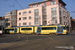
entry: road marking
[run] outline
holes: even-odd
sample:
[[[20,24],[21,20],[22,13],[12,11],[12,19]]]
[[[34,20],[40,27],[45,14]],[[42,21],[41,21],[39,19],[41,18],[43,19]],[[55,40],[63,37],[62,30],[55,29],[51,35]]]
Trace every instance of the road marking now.
[[[53,38],[49,37],[49,40],[50,38],[53,42]]]
[[[26,35],[25,37],[28,39],[28,37]]]
[[[53,39],[50,37],[48,38],[52,40],[52,43],[44,50],[49,50],[47,49],[51,47],[53,43]]]
[[[20,37],[19,35],[17,41],[18,39],[19,41]]]

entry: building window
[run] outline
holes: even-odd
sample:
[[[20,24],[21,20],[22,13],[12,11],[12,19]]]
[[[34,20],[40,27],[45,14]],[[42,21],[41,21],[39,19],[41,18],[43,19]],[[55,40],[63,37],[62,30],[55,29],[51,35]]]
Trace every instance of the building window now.
[[[57,20],[55,20],[55,23],[57,23]]]
[[[27,25],[27,23],[23,23],[23,25]]]
[[[64,18],[65,20],[65,15]]]
[[[39,11],[39,9],[35,9],[34,12],[34,13],[38,13]]]
[[[39,15],[35,15],[35,18],[39,18]]]
[[[65,26],[65,21],[64,24]]]
[[[57,24],[57,20],[52,20],[52,24]]]
[[[35,5],[33,5],[33,8],[37,6]]]
[[[38,4],[38,7],[42,6],[42,4]]]
[[[10,21],[10,18],[6,18],[6,21]]]
[[[21,12],[18,14],[21,15]]]
[[[45,15],[43,15],[43,19],[47,19],[47,16]]]
[[[10,26],[10,23],[6,23],[6,26]]]
[[[28,18],[31,19],[31,16]]]
[[[52,20],[52,24],[55,24],[55,22],[56,21]]]
[[[27,14],[26,10],[24,13],[23,11],[23,14]]]
[[[66,18],[67,20],[67,17]]]
[[[46,3],[44,3],[44,6],[46,6]]]
[[[55,5],[56,4],[56,0],[52,0],[51,3],[51,5]]]
[[[60,3],[59,4],[60,6]]]
[[[21,23],[19,23],[19,26],[21,26]]]
[[[61,11],[61,8],[59,8],[59,11]]]
[[[59,8],[60,18],[61,16],[61,8]]]
[[[31,11],[28,12],[31,13]]]
[[[39,24],[39,22],[37,21],[33,22],[36,24]]]
[[[65,14],[65,11],[63,11],[63,14]]]
[[[23,17],[23,20],[26,20],[27,18],[28,17]]]
[[[46,25],[47,23],[47,21],[43,21],[43,25]]]
[[[21,18],[18,19],[21,20]]]
[[[51,14],[52,12],[51,16],[53,17],[57,17],[57,8],[51,8]]]
[[[57,14],[52,14],[52,17],[57,17]]]
[[[46,9],[42,9],[42,12],[45,13],[46,13]]]
[[[51,8],[51,11],[56,11],[57,10],[56,6],[55,8]]]

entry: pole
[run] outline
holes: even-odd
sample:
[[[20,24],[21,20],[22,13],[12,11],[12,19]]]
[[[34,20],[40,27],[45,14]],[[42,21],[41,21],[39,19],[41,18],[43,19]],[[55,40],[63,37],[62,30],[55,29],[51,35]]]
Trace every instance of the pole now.
[[[19,35],[20,33],[20,24],[19,26]]]
[[[70,31],[70,22],[69,24],[69,33]]]

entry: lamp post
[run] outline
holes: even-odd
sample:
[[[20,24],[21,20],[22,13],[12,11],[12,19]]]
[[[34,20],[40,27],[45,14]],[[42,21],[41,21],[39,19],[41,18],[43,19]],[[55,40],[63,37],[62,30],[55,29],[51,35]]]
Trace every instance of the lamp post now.
[[[69,33],[70,31],[70,22],[69,24]]]

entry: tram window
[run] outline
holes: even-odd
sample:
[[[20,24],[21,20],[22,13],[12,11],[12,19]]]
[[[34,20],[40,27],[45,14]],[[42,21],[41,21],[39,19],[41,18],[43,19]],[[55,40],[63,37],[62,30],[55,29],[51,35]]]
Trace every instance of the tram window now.
[[[15,32],[17,32],[17,28],[15,28]]]
[[[21,30],[26,30],[26,28],[22,28]]]
[[[38,30],[39,33],[41,31],[39,27]]]
[[[23,28],[20,30],[32,30],[32,28]]]
[[[64,30],[66,30],[66,27],[63,27]]]
[[[56,30],[56,27],[49,27],[49,30]]]
[[[43,27],[42,30],[49,30],[49,27]]]
[[[15,30],[13,29],[5,29],[8,30]]]
[[[62,27],[58,27],[58,32],[62,32],[62,30],[63,32]]]
[[[11,29],[9,30],[13,30],[15,29]]]
[[[56,27],[43,27],[42,30],[56,30]]]
[[[32,30],[32,28],[26,28],[26,30]]]

